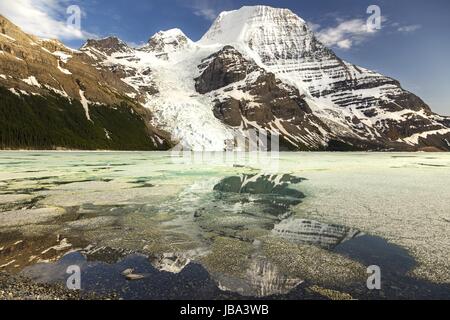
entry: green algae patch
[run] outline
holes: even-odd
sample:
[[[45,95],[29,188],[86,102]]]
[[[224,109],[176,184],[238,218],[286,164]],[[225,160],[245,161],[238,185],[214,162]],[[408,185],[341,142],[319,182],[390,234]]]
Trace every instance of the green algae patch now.
[[[235,276],[243,276],[249,267],[251,262],[251,256],[253,249],[252,244],[235,239],[219,237],[214,240],[210,253],[201,260],[202,264],[211,272],[216,273],[223,273]]]
[[[24,210],[18,210],[3,212],[0,213],[0,227],[20,227],[20,226],[37,224],[51,221],[59,217],[65,213],[65,211],[63,208],[55,207],[47,207],[49,208],[44,208]]]
[[[274,263],[275,263],[282,272],[298,278],[308,280],[314,283],[326,286],[347,286],[351,283],[357,282],[366,281],[366,268],[359,263],[351,260],[338,254],[310,245],[300,245],[287,242],[288,241],[272,238],[268,238],[263,242],[262,249],[265,255]]]
[[[260,228],[256,228],[252,229],[244,230],[237,232],[236,236],[241,239],[246,239],[244,240],[251,241],[258,240],[261,238],[268,236],[270,233],[270,231]]]
[[[325,288],[318,286],[314,285],[308,288],[308,290],[312,292],[320,295],[328,299],[333,300],[354,300],[352,296],[350,294],[338,291]]]
[[[170,230],[160,224],[160,218],[169,218],[165,215],[148,215],[140,213],[132,213],[124,216],[117,222],[118,226],[112,225],[102,228],[104,231],[101,235],[93,229],[83,233],[83,236],[91,241],[103,246],[114,248],[118,248],[141,252],[150,255],[158,255],[170,252],[184,252],[196,248],[198,245],[190,235]]]

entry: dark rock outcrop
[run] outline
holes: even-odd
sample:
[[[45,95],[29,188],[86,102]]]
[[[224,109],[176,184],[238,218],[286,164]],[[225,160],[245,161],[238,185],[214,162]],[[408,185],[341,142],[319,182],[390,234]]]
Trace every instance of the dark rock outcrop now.
[[[202,73],[201,76],[196,79],[196,91],[203,94],[228,86],[228,85],[245,79],[247,75],[257,69],[257,68],[254,64],[250,63],[234,48],[230,46],[226,46],[220,51],[205,59],[203,64],[199,67],[200,69],[205,68]]]
[[[301,137],[310,133],[317,135],[317,140],[310,142],[320,148],[325,139],[318,127],[327,127],[318,118],[313,115],[312,111],[297,88],[285,84],[273,74],[260,67],[253,61],[246,59],[234,47],[226,46],[221,50],[205,59],[199,67],[201,74],[196,80],[196,88],[199,93],[208,93],[215,97],[220,97],[216,101],[213,111],[215,116],[226,124],[232,127],[241,127],[245,129],[260,128],[266,129],[270,134],[281,134],[285,144],[292,150],[305,148],[306,142]],[[289,132],[291,137],[286,137],[285,132]]]
[[[129,53],[131,52],[131,48],[124,42],[116,37],[108,37],[103,39],[97,40],[91,40],[93,39],[88,40],[84,46],[85,47],[90,47],[94,48],[103,53],[110,55],[114,53]]]

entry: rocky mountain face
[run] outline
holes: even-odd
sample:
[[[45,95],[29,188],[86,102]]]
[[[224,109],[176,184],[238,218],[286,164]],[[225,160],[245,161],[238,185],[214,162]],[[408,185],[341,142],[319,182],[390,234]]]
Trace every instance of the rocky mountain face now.
[[[450,118],[437,115],[418,97],[402,88],[398,81],[342,60],[332,51],[319,42],[304,20],[289,10],[256,5],[220,14],[207,33],[197,42],[193,42],[179,29],[157,32],[142,48],[132,48],[119,39],[113,37],[97,40],[90,40],[77,52],[56,41],[44,40],[25,34],[4,18],[0,18],[0,85],[11,104],[27,103],[27,112],[49,96],[57,100],[48,104],[57,109],[61,98],[69,105],[75,105],[84,116],[82,130],[78,132],[74,123],[68,126],[75,137],[88,129],[102,142],[97,146],[103,148],[130,148],[122,145],[113,147],[115,141],[124,141],[131,133],[114,133],[113,121],[101,114],[114,113],[114,119],[127,115],[140,123],[139,144],[144,149],[166,149],[177,144],[187,150],[224,150],[228,142],[238,134],[245,135],[249,129],[265,129],[268,135],[279,135],[283,150],[387,150],[391,151],[450,150]],[[25,119],[16,119],[15,135],[28,125]],[[2,133],[1,147],[19,147],[12,142],[6,143]],[[73,116],[69,114],[61,124],[65,131]],[[61,144],[56,140],[54,147],[69,146]]]
[[[304,95],[315,115],[323,120],[331,130],[327,129],[328,143],[332,140],[344,142],[350,146],[363,149],[383,149],[408,150],[431,145],[448,150],[448,126],[444,124],[444,118],[435,115],[423,101],[413,94],[402,89],[398,81],[343,61],[316,39],[313,33],[304,21],[289,10],[278,9],[262,6],[246,7],[236,11],[222,13],[199,43],[203,45],[212,45],[216,43],[239,45],[240,50],[257,59],[259,64],[285,82],[295,84]],[[427,142],[431,136],[435,136],[432,143]]]
[[[125,94],[135,90],[122,81],[119,75],[107,69],[96,68],[94,59],[84,53],[68,48],[58,41],[42,39],[26,34],[6,19],[0,16],[0,149],[54,149],[58,148],[81,149],[146,150],[167,149],[170,145],[170,136],[159,131],[150,124],[152,116],[150,112],[131,99]],[[105,41],[97,49],[109,51],[123,49],[119,43]]]
[[[240,52],[231,46],[225,46],[222,50],[205,59],[200,66],[201,74],[196,80],[196,91],[202,94],[210,94],[214,99],[214,116],[232,128],[243,130],[250,128],[264,129],[268,132],[280,132],[284,131],[289,134],[282,135],[283,146],[294,146],[299,149],[307,150],[309,147],[320,148],[325,137],[319,129],[327,127],[320,119],[316,117],[296,87],[285,84],[273,74],[260,67],[253,61],[245,59]],[[302,140],[304,136],[308,136],[308,140]]]

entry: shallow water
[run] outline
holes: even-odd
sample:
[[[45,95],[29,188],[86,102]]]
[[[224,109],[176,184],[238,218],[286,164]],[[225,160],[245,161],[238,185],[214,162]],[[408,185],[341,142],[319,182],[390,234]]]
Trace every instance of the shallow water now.
[[[138,299],[280,298],[285,299],[354,298],[366,299],[379,298],[450,298],[450,292],[450,164],[450,154],[316,153],[283,153],[270,160],[242,154],[232,158],[223,154],[119,153],[35,152],[1,152],[0,157],[0,268],[12,273],[21,273],[41,282],[65,282],[69,276],[66,272],[68,265],[78,265],[81,269],[82,290],[104,293],[113,291],[123,298]],[[381,267],[382,290],[367,290],[367,268],[370,264]],[[143,279],[131,281],[126,279],[127,270]]]

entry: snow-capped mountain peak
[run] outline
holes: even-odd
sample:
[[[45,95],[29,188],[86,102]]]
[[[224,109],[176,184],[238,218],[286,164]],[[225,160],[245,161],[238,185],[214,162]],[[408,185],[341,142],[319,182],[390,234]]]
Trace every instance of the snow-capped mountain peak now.
[[[292,32],[299,28],[303,33],[310,32],[305,21],[288,9],[279,9],[266,6],[245,6],[240,9],[221,13],[208,31],[200,40],[199,44],[209,45],[218,43],[223,44],[245,43],[250,45],[256,41],[255,45],[259,44],[263,44],[264,40],[268,41],[277,40],[278,44],[282,44],[280,37],[284,38],[296,36],[298,34],[290,34],[286,31]]]
[[[114,53],[129,53],[133,51],[125,42],[118,38],[114,36],[110,36],[102,39],[90,39],[82,46],[81,50],[84,51],[94,48],[93,49],[105,54],[110,55]]]
[[[91,83],[89,78],[81,81],[74,75],[74,93],[69,95],[78,97],[80,90],[87,92],[87,99],[92,101],[105,100],[104,92],[113,92],[139,103],[151,117],[150,127],[169,134],[172,141],[190,149],[214,151],[229,148],[236,134],[244,135],[251,129],[264,129],[271,135],[279,135],[284,149],[295,150],[418,150],[428,147],[450,150],[450,124],[447,118],[434,114],[420,98],[402,88],[399,81],[344,61],[319,41],[303,19],[290,10],[273,8],[266,6],[254,6],[221,13],[208,31],[198,42],[194,43],[179,29],[161,31],[152,36],[143,48],[132,48],[116,37],[87,41],[79,53],[65,52],[83,62],[72,66],[68,59],[56,61],[53,54],[49,62],[55,64],[58,75],[71,76],[77,65],[90,66],[93,73],[99,73],[115,90],[94,90],[82,83]],[[0,38],[6,51],[21,34],[18,30],[15,34],[11,32]],[[0,84],[11,73],[0,65]],[[45,79],[34,74],[24,73],[23,79]],[[24,43],[40,43],[24,34]],[[46,46],[40,51],[64,51]],[[0,56],[14,58],[9,51]]]
[[[283,74],[292,70],[298,74],[299,63],[306,62],[314,62],[318,60],[325,60],[336,59],[334,53],[318,41],[305,21],[289,9],[282,9],[265,6],[245,6],[238,10],[221,13],[207,32],[199,41],[198,45],[233,45],[260,65],[269,69],[274,73]],[[303,86],[298,79],[283,77],[288,81],[299,86],[299,89],[303,91]]]
[[[141,49],[142,51],[158,53],[169,53],[182,50],[192,46],[193,44],[192,40],[187,37],[180,29],[176,28],[164,31],[160,31],[154,35],[149,39],[148,44]]]
[[[342,143],[351,149],[405,148],[415,144],[409,137],[426,132],[447,132],[448,128],[437,118],[429,118],[430,108],[418,97],[402,89],[398,81],[343,61],[317,39],[305,21],[289,9],[282,9],[265,6],[246,6],[236,10],[221,13],[204,36],[195,44],[179,29],[158,32],[150,39],[148,45],[135,52],[136,59],[126,58],[127,68],[132,67],[128,62],[140,61],[137,74],[123,80],[134,87],[151,86],[159,93],[146,99],[146,105],[155,115],[155,123],[173,134],[174,139],[195,149],[219,149],[235,130],[246,130],[252,128],[267,129],[273,134],[279,133],[295,149],[319,149],[337,143],[339,149]],[[437,138],[441,146],[447,146],[444,140]],[[147,77],[148,69],[153,71]]]
[[[425,121],[429,132],[439,128],[445,130],[442,121],[424,120],[430,112],[429,107],[418,97],[403,89],[398,81],[342,60],[331,50],[319,42],[305,21],[290,10],[273,8],[265,6],[243,7],[238,10],[221,13],[208,31],[197,44],[200,45],[232,45],[263,68],[273,73],[285,83],[292,85],[308,98],[309,103],[315,114],[339,136],[350,134],[351,138],[362,139],[367,141],[378,140],[384,137],[390,142],[408,143],[408,136],[419,127],[423,130]],[[406,125],[408,133],[398,127]]]

